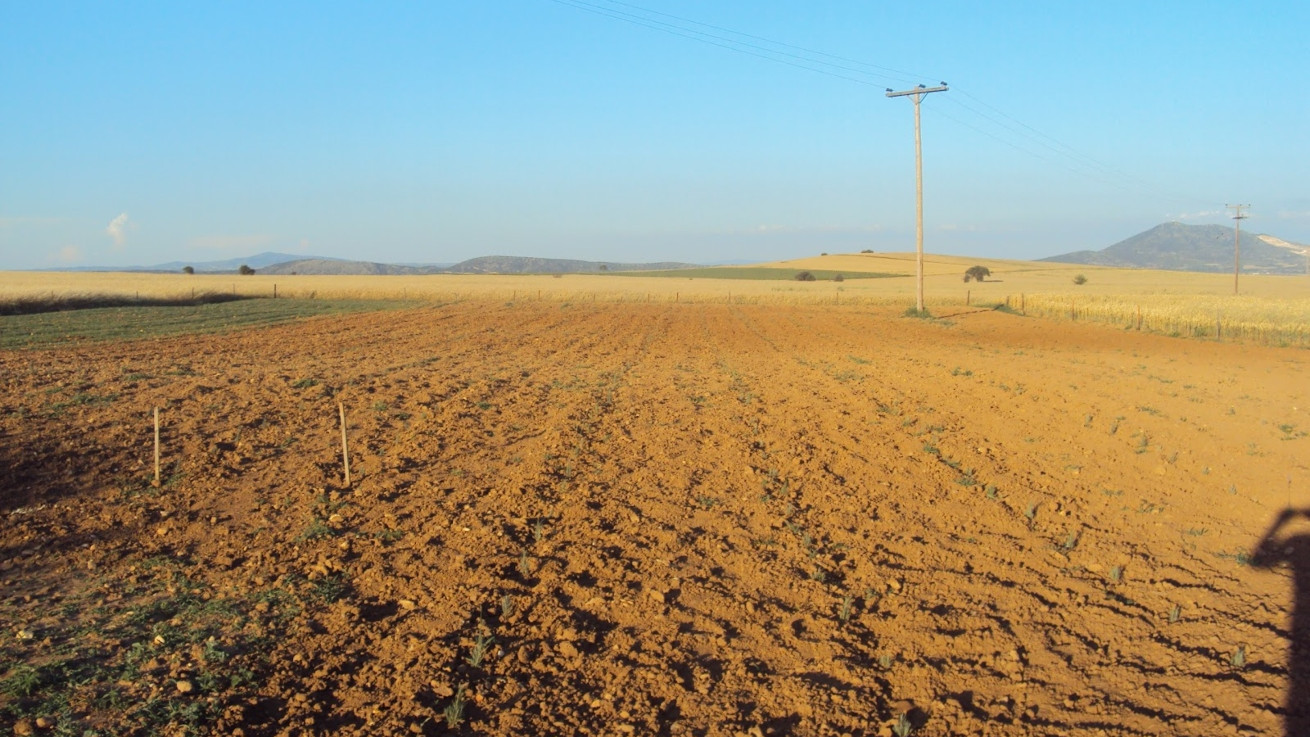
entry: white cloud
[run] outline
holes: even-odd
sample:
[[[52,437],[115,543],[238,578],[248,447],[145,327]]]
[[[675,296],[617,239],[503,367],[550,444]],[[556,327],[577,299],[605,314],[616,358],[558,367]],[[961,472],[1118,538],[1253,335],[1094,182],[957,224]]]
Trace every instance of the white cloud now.
[[[217,235],[201,236],[193,238],[188,242],[188,247],[194,250],[245,251],[266,246],[273,241],[273,236],[265,234],[256,234],[252,235]]]
[[[127,234],[127,230],[134,226],[129,221],[129,217],[127,213],[121,213],[110,222],[105,231],[112,239],[115,248],[120,248],[124,245]]]
[[[66,245],[59,249],[54,258],[57,262],[68,264],[79,262],[82,258],[82,251],[77,245]]]
[[[1179,221],[1199,219],[1219,217],[1225,215],[1225,210],[1220,209],[1209,210],[1186,213],[1167,214],[1166,219],[1174,221]]]

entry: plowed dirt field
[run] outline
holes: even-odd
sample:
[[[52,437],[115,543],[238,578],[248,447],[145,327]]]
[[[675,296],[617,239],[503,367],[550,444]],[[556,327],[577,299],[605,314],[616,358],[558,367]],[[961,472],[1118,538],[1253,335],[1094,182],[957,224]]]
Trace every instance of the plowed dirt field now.
[[[1306,714],[1286,707],[1310,697],[1309,663],[1288,653],[1293,642],[1310,647],[1310,590],[1310,523],[1294,518],[1261,543],[1285,506],[1310,507],[1310,352],[1176,339],[981,311],[929,322],[877,308],[471,302],[323,319],[231,334],[0,353],[0,719],[21,734],[465,734],[1150,735],[1300,734]],[[153,487],[153,408],[160,407],[162,485]],[[346,412],[352,483],[343,482],[338,402]]]

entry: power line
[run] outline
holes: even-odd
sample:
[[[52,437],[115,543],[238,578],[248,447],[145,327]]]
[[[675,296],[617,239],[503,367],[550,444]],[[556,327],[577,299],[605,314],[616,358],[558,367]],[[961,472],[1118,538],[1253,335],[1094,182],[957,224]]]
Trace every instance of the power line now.
[[[884,86],[887,80],[898,82],[929,77],[784,42],[648,8],[623,0],[549,0],[559,5],[769,61],[867,86]],[[938,109],[937,115],[1034,158],[1059,167],[1077,176],[1126,192],[1145,191],[1177,201],[1194,202],[1209,201],[1201,197],[1164,194],[1149,182],[1104,163],[1021,121],[963,89],[955,89],[975,104],[951,96],[948,101],[981,121],[982,125],[977,125]]]
[[[554,3],[680,37],[771,61],[868,86],[880,86],[882,83],[820,68],[824,66],[855,74],[872,75],[863,70],[774,49],[727,37],[696,30],[591,3],[584,0],[549,0]],[[760,38],[744,34],[736,34],[750,38]],[[768,41],[779,46],[788,46],[780,43]],[[884,80],[893,78],[882,76]]]
[[[618,0],[608,0],[611,4],[623,6],[684,22],[759,41],[772,45],[832,59],[846,63],[866,67],[895,75],[902,81],[910,82],[914,80],[924,78],[924,76],[821,51],[774,40],[759,36],[658,11]],[[889,75],[886,79],[896,79]]]

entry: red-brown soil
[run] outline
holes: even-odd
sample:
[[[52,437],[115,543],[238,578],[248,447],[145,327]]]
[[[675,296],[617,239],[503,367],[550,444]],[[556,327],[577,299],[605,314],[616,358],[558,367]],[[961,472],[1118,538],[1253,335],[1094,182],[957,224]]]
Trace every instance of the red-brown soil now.
[[[443,712],[461,692],[467,703],[458,732],[473,734],[888,735],[902,713],[916,735],[1183,735],[1291,733],[1283,702],[1310,688],[1287,654],[1296,632],[1292,567],[1306,565],[1294,540],[1253,561],[1247,556],[1285,505],[1308,506],[1310,352],[1174,339],[979,311],[931,322],[866,308],[472,303],[330,318],[226,335],[0,353],[0,520],[1,719],[22,731],[98,729],[103,734],[439,734],[448,731]],[[152,488],[152,407],[161,407],[164,486]],[[337,402],[347,410],[353,484],[343,485]],[[480,663],[470,664],[478,634],[492,638]],[[63,688],[63,702],[37,703],[41,690]],[[18,689],[16,677],[36,671],[42,685]]]

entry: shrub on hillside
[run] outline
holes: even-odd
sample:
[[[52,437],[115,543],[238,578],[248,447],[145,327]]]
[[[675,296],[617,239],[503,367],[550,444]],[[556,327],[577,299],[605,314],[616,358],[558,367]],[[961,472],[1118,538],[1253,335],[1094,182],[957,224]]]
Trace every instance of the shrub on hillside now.
[[[797,281],[802,281],[807,282],[812,281],[816,281],[816,277],[812,273],[808,271],[803,271],[796,274],[794,278]]]

